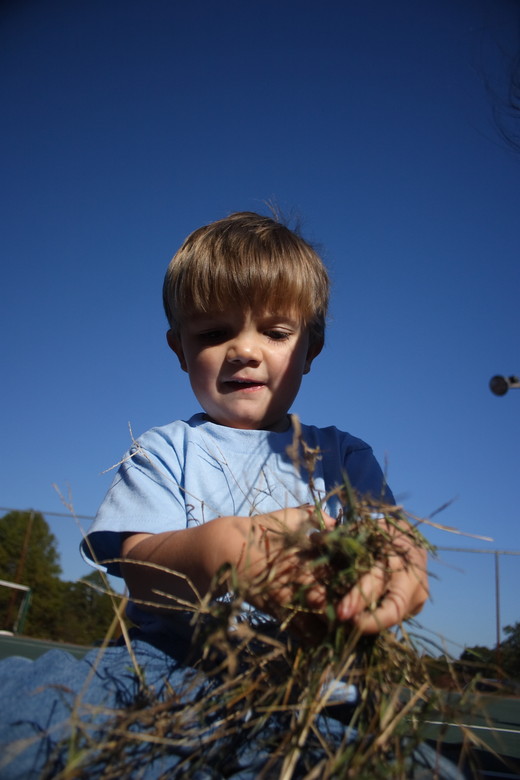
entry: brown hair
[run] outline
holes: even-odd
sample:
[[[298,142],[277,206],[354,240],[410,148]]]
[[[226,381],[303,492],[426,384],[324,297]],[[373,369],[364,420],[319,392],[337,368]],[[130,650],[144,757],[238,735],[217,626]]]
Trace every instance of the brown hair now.
[[[163,288],[163,301],[166,314],[172,330],[178,331],[183,319],[191,314],[225,309],[238,304],[253,309],[267,305],[274,311],[296,311],[310,330],[311,341],[323,341],[329,293],[329,278],[322,261],[314,249],[299,235],[274,219],[251,212],[240,212],[195,230],[185,241],[170,262],[165,277]]]

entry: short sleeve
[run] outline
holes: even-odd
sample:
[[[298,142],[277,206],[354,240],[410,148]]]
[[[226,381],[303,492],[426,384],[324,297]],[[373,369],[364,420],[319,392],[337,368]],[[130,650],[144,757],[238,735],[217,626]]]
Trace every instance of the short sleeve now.
[[[380,466],[370,446],[365,444],[363,447],[349,451],[345,459],[345,465],[347,474],[351,484],[361,496],[369,496],[376,500],[380,500],[390,504],[394,504],[395,500]]]
[[[162,453],[160,440],[155,442],[140,443],[128,452],[121,464],[81,548],[82,555],[91,564],[103,567],[110,575],[121,576],[119,564],[115,559],[120,558],[121,535],[128,533],[158,533],[169,530],[177,530],[186,527],[186,508],[182,486],[183,476],[179,460],[170,444]]]

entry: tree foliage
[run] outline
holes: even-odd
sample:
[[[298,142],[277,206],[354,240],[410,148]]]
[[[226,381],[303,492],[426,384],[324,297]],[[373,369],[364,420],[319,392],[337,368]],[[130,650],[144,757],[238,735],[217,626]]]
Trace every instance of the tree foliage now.
[[[89,644],[102,639],[113,618],[113,610],[110,598],[101,591],[103,584],[100,574],[95,571],[80,582],[67,582],[60,579],[61,570],[56,540],[43,516],[37,512],[24,512],[12,511],[0,518],[0,579],[28,586],[32,591],[32,600],[24,630],[25,634],[32,637],[70,642],[80,644]],[[10,588],[0,587],[0,629],[12,630],[20,599],[20,593]]]
[[[517,622],[513,625],[508,625],[504,627],[504,632],[508,638],[502,643],[501,650],[501,664],[509,677],[520,680],[520,622]]]
[[[78,582],[62,582],[62,596],[63,612],[60,627],[60,640],[81,644],[88,644],[101,640],[107,632],[114,616],[114,610],[110,597],[104,593],[105,588],[100,572],[94,571]]]
[[[478,646],[467,648],[460,657],[461,667],[466,677],[472,677],[478,674],[483,677],[500,678],[506,678],[514,680],[520,680],[520,621],[514,624],[505,626],[503,630],[507,637],[500,645],[493,648]]]
[[[55,624],[60,604],[59,592],[61,571],[56,540],[42,515],[36,512],[23,512],[13,511],[4,516],[0,521],[0,578],[30,587],[32,591],[32,601],[25,630],[33,636],[52,636],[55,632]],[[11,628],[14,622],[16,607],[16,591],[2,588],[2,604],[3,608],[2,621],[6,628]]]
[[[13,511],[0,518],[0,571],[2,578],[12,581],[19,581],[33,588],[50,577],[58,577],[61,572],[56,540],[43,516],[37,512],[27,512]]]

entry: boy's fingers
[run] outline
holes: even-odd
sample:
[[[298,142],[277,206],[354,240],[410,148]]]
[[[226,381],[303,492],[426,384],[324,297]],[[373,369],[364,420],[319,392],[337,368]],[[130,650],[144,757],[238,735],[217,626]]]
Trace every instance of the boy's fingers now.
[[[319,611],[324,609],[326,602],[326,596],[325,591],[318,586],[309,586],[299,583],[294,585],[283,585],[272,590],[268,594],[267,600],[263,599],[261,607],[269,611],[269,605],[279,607],[290,609],[301,607],[305,613],[306,609]]]
[[[305,558],[299,550],[294,554],[290,554],[286,557],[279,558],[272,568],[272,578],[269,584],[260,585],[260,590],[267,585],[266,592],[267,598],[273,600],[278,606],[286,606],[298,604],[315,609],[322,609],[326,603],[326,587],[317,581],[314,568],[309,567]]]
[[[372,610],[366,610],[360,613],[353,618],[353,622],[362,634],[372,634],[377,633],[384,629],[400,623],[408,616],[406,592],[399,588],[395,588],[388,591],[385,596],[379,607]]]
[[[325,530],[329,531],[333,530],[336,526],[336,520],[325,512],[321,511],[319,515],[318,519],[322,521],[325,526]],[[321,528],[321,523],[320,526]]]
[[[335,526],[336,522],[332,517],[322,510],[318,510],[313,504],[305,504],[298,507],[306,513],[306,519],[311,522],[312,525],[318,529],[322,530],[322,522],[327,530],[332,530]]]
[[[428,595],[428,591],[424,572],[414,567],[403,568],[402,559],[396,558],[388,562],[393,566],[392,577],[383,579],[383,587],[378,596],[373,599],[365,608],[351,615],[351,619],[354,624],[362,633],[369,634],[376,633],[397,624],[419,612],[423,607]],[[380,604],[376,606],[383,595],[384,597]]]
[[[341,600],[337,606],[337,615],[340,620],[351,620],[371,607],[371,605],[377,603],[386,590],[388,579],[382,566],[375,566],[368,573],[361,577],[359,581],[345,597]]]

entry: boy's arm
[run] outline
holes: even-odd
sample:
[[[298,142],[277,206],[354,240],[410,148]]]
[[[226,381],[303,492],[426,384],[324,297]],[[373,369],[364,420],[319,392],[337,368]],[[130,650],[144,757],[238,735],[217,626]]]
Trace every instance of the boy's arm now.
[[[312,524],[313,513],[310,507],[299,507],[251,517],[220,517],[199,526],[156,534],[133,534],[126,537],[122,546],[122,570],[132,598],[153,610],[166,610],[183,602],[195,603],[209,591],[214,576],[225,563],[234,565],[251,603],[275,616],[280,606],[287,606],[303,587],[307,604],[318,613],[324,613],[327,603],[326,588],[317,580],[318,572],[311,562],[313,557],[282,544],[280,530],[301,531]],[[420,611],[428,596],[427,573],[427,556],[425,550],[414,545],[402,523],[402,533],[396,527],[384,529],[393,536],[389,554],[360,579],[357,585],[337,603],[336,610],[339,620],[352,622],[363,634],[375,633],[396,624]],[[323,513],[327,530],[334,528],[334,520]]]
[[[278,605],[287,604],[298,588],[305,587],[307,603],[311,606],[323,607],[325,603],[325,588],[317,582],[311,565],[306,565],[305,557],[283,544],[281,531],[302,531],[316,524],[312,507],[297,507],[252,517],[220,517],[203,524],[180,530],[155,534],[130,534],[124,538],[121,551],[123,560],[121,568],[132,598],[152,610],[178,606],[180,602],[195,603],[207,593],[215,575],[224,564],[231,564],[236,568],[252,604],[273,613]],[[268,596],[261,597],[254,586],[260,578],[267,586]],[[327,527],[334,528],[334,519],[322,513]]]

